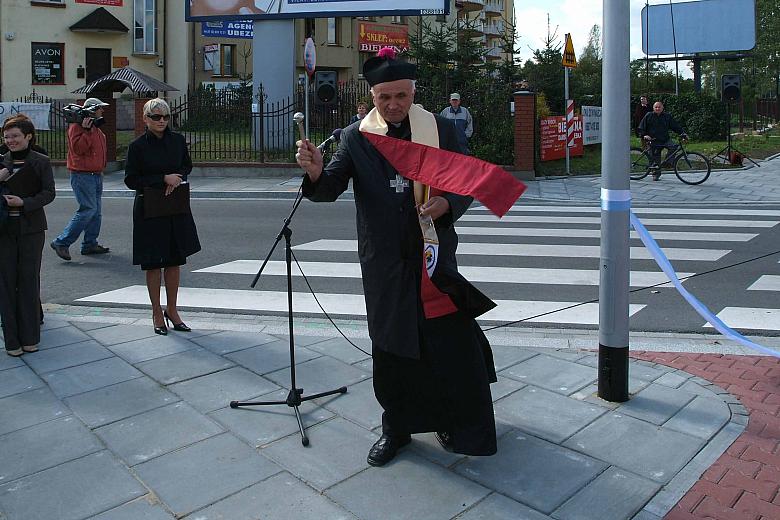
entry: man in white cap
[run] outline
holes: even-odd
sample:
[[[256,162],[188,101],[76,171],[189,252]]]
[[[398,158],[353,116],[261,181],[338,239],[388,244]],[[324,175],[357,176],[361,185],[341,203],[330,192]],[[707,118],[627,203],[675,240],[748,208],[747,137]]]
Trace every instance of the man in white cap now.
[[[96,98],[88,98],[83,105],[83,109],[89,114],[79,123],[71,123],[68,129],[68,141],[67,167],[70,172],[70,183],[79,206],[76,212],[64,230],[50,245],[57,255],[63,260],[70,261],[69,246],[78,240],[80,234],[84,234],[81,250],[82,255],[104,254],[109,252],[109,248],[103,246],[98,243],[98,236],[101,228],[102,212],[103,171],[107,162],[106,136],[99,127],[103,121],[103,109],[107,104]]]
[[[297,162],[307,173],[303,182],[303,195],[316,202],[334,202],[352,180],[357,211],[358,254],[360,259],[369,332],[372,342],[374,394],[383,409],[382,434],[369,451],[367,463],[380,467],[394,458],[398,450],[411,442],[411,434],[433,432],[444,449],[468,455],[493,455],[496,451],[496,433],[489,383],[497,381],[489,343],[473,318],[496,305],[458,274],[456,260],[457,237],[454,224],[472,202],[472,198],[431,189],[428,198],[425,186],[401,176],[379,149],[371,143],[371,138],[392,138],[398,148],[404,141],[455,152],[462,152],[450,122],[413,105],[417,66],[395,57],[393,50],[386,48],[364,63],[364,76],[371,86],[374,108],[363,119],[342,131],[340,145],[329,164],[324,167],[320,151],[306,139],[298,142]],[[422,222],[435,226],[439,246],[434,273],[429,276],[424,265]]]
[[[450,106],[445,108],[441,111],[440,116],[452,121],[456,128],[456,133],[460,145],[468,151],[468,139],[470,139],[473,133],[473,122],[472,117],[467,108],[461,106],[461,97],[459,93],[452,93],[450,96]]]

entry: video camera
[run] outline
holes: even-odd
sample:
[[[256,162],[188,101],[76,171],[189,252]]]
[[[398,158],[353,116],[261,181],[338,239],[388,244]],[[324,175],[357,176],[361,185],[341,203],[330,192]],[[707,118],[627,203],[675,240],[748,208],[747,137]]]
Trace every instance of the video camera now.
[[[96,111],[101,107],[96,105],[87,107],[86,108],[80,105],[73,103],[71,103],[62,108],[64,114],[68,123],[74,123],[81,124],[85,118],[93,118],[92,126],[97,128],[101,126],[105,123],[105,117],[95,117]]]

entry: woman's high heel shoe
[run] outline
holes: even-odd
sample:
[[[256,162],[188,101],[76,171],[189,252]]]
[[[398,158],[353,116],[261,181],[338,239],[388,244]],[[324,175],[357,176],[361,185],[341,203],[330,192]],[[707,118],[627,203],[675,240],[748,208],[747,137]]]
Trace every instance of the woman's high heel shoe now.
[[[173,323],[172,328],[176,331],[190,332],[192,329],[183,322],[178,323]],[[170,326],[172,320],[170,318],[166,311],[164,311],[164,316],[166,323]]]
[[[164,321],[161,326],[156,326],[154,323],[154,317],[153,319],[153,329],[155,333],[155,334],[162,335],[164,336],[168,334],[168,330]]]

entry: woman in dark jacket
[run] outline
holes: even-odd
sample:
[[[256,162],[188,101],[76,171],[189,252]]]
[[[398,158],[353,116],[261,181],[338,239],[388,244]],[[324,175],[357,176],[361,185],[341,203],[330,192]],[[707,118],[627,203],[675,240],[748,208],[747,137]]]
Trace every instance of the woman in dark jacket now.
[[[143,111],[147,132],[131,142],[128,148],[125,172],[125,184],[136,192],[133,211],[133,265],[139,265],[146,273],[146,283],[151,303],[154,333],[167,335],[166,323],[173,323],[173,329],[179,331],[191,331],[189,327],[184,324],[177,310],[177,297],[180,279],[180,266],[186,263],[186,258],[201,249],[194,221],[191,213],[152,217],[146,217],[144,207],[144,188],[155,188],[164,190],[165,196],[169,196],[185,182],[193,167],[183,135],[169,131],[168,124],[170,117],[170,108],[164,100],[157,98],[146,102]],[[160,289],[163,278],[165,282],[167,307],[163,310],[160,303]]]
[[[40,269],[47,222],[43,207],[55,199],[55,187],[51,165],[48,157],[32,150],[35,139],[35,127],[26,116],[18,115],[5,120],[2,128],[4,141],[9,150],[2,158],[0,169],[0,191],[2,195],[0,202],[0,314],[2,318],[5,348],[8,355],[18,357],[27,352],[37,352],[40,338]]]

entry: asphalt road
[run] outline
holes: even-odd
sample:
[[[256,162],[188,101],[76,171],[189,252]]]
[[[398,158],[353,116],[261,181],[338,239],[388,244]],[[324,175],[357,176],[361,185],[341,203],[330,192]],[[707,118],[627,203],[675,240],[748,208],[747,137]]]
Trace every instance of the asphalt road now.
[[[193,273],[195,270],[237,260],[265,259],[292,205],[292,200],[215,200],[193,199],[192,203],[203,250],[190,258],[182,276],[182,286],[223,289],[249,289],[253,275]],[[685,286],[716,313],[727,306],[766,308],[780,307],[776,291],[746,291],[763,274],[780,275],[780,224],[770,228],[749,229],[759,235],[749,241],[725,243],[665,241],[662,247],[729,249],[729,253],[716,261],[701,262],[689,260],[673,262],[678,272],[718,271],[686,281]],[[131,199],[105,199],[100,243],[111,248],[111,253],[104,256],[80,256],[78,243],[71,246],[72,262],[63,262],[47,247],[44,252],[43,273],[43,302],[69,304],[78,298],[145,283],[140,267],[132,265],[131,235]],[[630,302],[647,306],[631,318],[631,329],[639,331],[703,332],[703,321],[672,287],[660,287],[631,293]],[[292,223],[294,245],[325,239],[355,240],[355,204],[349,200],[323,205],[304,201]],[[484,282],[476,285],[493,299],[577,302],[598,298],[598,285],[567,285]],[[574,256],[492,256],[468,255],[467,265],[476,266],[598,270],[598,258],[582,258]],[[60,232],[75,209],[75,199],[60,196],[47,209],[49,221],[49,241]],[[352,278],[313,277],[311,281],[317,293],[360,293],[360,280]],[[533,237],[505,236],[500,242],[513,244],[598,245],[598,238]],[[357,263],[357,253],[347,251],[317,251],[299,250],[294,253],[300,261]],[[283,292],[287,286],[283,276],[262,276],[257,289]],[[487,251],[498,237],[471,235],[461,237],[461,242],[485,242]],[[658,271],[653,260],[633,260],[632,270]],[[272,260],[284,260],[283,241],[275,250]],[[307,291],[302,278],[294,277],[294,290]],[[692,231],[686,225],[665,230]],[[553,223],[552,227],[579,227]],[[774,336],[779,331],[765,330]],[[774,252],[766,258],[751,260]]]

